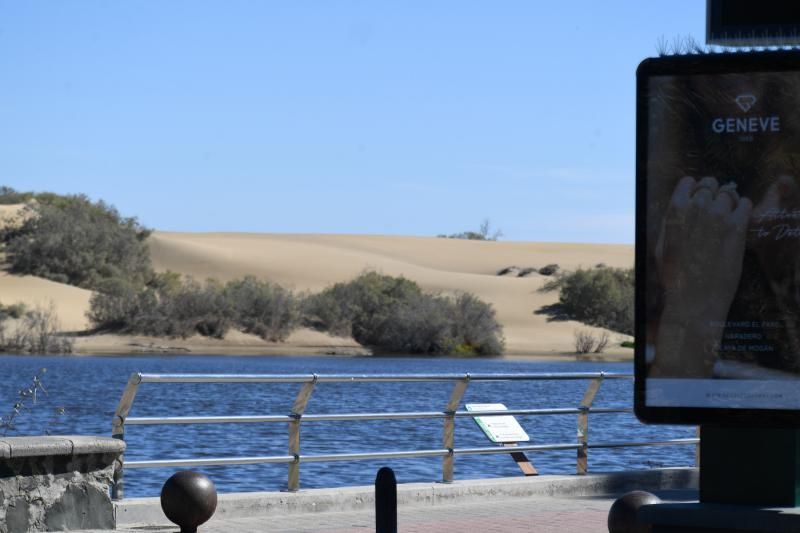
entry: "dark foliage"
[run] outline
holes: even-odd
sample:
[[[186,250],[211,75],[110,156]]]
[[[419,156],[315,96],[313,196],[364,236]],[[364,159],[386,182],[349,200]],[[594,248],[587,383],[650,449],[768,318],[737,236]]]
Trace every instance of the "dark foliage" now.
[[[18,228],[3,235],[11,267],[13,273],[33,275],[86,288],[97,288],[103,280],[118,278],[126,279],[133,283],[144,284],[152,275],[148,251],[145,242],[150,232],[139,224],[135,218],[123,218],[115,208],[102,202],[92,202],[85,196],[60,196],[48,193],[35,194],[35,200],[26,207],[29,213]]]
[[[34,193],[28,192],[17,192],[14,188],[7,186],[0,186],[0,205],[19,204],[27,202],[34,198]]]
[[[564,317],[627,334],[632,336],[634,325],[634,270],[608,267],[597,267],[593,269],[579,269],[574,272],[560,274],[543,287],[544,291],[559,290],[559,299],[558,312]]]
[[[235,325],[245,332],[255,334],[267,340],[278,342],[285,340],[300,323],[300,303],[298,298],[289,290],[278,285],[249,276],[239,280],[235,280],[228,283],[225,288],[225,296],[231,307]]]
[[[500,230],[492,230],[490,222],[488,219],[484,219],[477,231],[468,231],[452,234],[441,234],[436,237],[443,238],[486,241],[497,241],[504,233]]]
[[[296,295],[282,287],[250,277],[223,284],[211,279],[202,284],[192,279],[183,281],[174,273],[167,272],[154,277],[148,286],[139,287],[124,280],[114,279],[105,281],[91,299],[88,317],[96,328],[126,333],[185,338],[195,334],[222,339],[231,328],[236,328],[271,341],[283,341],[299,324],[299,304]]]
[[[432,354],[495,355],[502,353],[504,347],[501,327],[497,322],[492,307],[467,293],[451,298],[424,293],[416,283],[405,278],[388,276],[373,272],[366,272],[350,282],[338,283],[318,294],[309,297],[305,304],[305,313],[311,325],[336,335],[351,336],[359,343],[387,353]]]

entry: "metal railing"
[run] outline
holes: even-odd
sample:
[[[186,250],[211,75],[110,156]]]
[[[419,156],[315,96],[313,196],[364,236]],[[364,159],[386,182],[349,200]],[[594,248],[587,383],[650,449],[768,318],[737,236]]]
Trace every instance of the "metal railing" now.
[[[595,448],[622,448],[627,447],[699,444],[698,438],[671,439],[641,442],[588,442],[588,414],[631,413],[632,408],[596,408],[592,406],[603,380],[633,380],[632,374],[592,373],[480,374],[380,374],[373,375],[263,374],[232,375],[218,374],[149,374],[135,373],[130,376],[114,415],[112,437],[124,440],[126,426],[145,425],[284,423],[288,424],[288,451],[287,455],[267,456],[203,458],[167,460],[125,461],[122,454],[115,464],[112,488],[112,499],[124,498],[124,468],[182,467],[260,464],[288,464],[287,490],[298,491],[300,484],[300,463],[400,458],[442,457],[442,483],[453,482],[455,457],[461,455],[498,454],[560,450],[576,450],[576,474],[588,473],[588,450]],[[577,415],[577,442],[533,445],[518,445],[512,448],[499,446],[464,448],[455,448],[455,419],[501,414],[497,411],[457,411],[463,396],[470,382],[513,381],[554,381],[559,380],[588,380],[589,384],[578,408],[516,409],[501,411],[503,415],[529,416],[548,415]],[[142,383],[297,383],[301,385],[289,414],[277,415],[229,416],[128,417],[139,387]],[[300,423],[410,419],[443,419],[442,447],[422,450],[301,455]],[[454,384],[447,403],[442,411],[320,414],[305,414],[306,407],[317,383],[364,383],[368,382],[450,382]]]

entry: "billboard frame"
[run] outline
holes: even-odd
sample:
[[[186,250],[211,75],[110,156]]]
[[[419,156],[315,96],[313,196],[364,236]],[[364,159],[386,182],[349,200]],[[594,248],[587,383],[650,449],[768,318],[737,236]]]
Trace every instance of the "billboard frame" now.
[[[646,298],[647,274],[647,170],[649,135],[648,79],[652,76],[679,76],[776,72],[800,72],[800,50],[787,51],[749,52],[671,56],[644,59],[637,68],[636,139],[636,238],[635,261],[636,284],[635,291],[635,347],[634,366],[635,372],[634,401],[634,412],[639,419],[646,423],[683,424],[717,424],[743,426],[800,427],[800,409],[782,409],[648,406],[646,402],[647,382],[646,332],[647,316]]]
[[[726,12],[724,6],[728,6],[729,14],[731,9],[729,0],[706,0],[706,44],[730,47],[752,47],[791,46],[800,45],[800,7],[793,2],[782,1],[778,2],[773,1],[770,7],[780,6],[783,12],[771,14],[772,21],[759,23],[745,23],[726,26],[724,20]],[[796,16],[794,22],[786,23],[787,9],[793,10]],[[763,6],[754,6],[751,2],[747,2],[747,7],[754,10],[763,9]],[[744,7],[746,2],[742,2],[738,7]]]

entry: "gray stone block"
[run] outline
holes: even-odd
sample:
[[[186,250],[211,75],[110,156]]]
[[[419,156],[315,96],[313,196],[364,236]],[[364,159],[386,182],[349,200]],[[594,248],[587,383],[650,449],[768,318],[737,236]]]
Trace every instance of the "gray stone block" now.
[[[6,529],[3,531],[9,533],[24,532],[28,531],[29,517],[29,505],[25,498],[20,497],[12,499],[6,507],[5,520],[5,525]]]
[[[89,485],[70,485],[53,504],[46,509],[44,522],[47,531],[56,531],[82,529],[114,529],[114,517],[113,506],[108,496],[96,487]]]
[[[67,438],[73,443],[73,454],[99,453],[100,454],[111,453],[118,454],[124,452],[126,444],[123,440],[106,437],[90,436],[68,436]]]
[[[41,436],[4,438],[0,443],[0,450],[7,449],[9,457],[0,457],[0,533],[26,533],[32,531],[49,531],[83,529],[114,529],[114,509],[108,492],[113,472],[113,464],[124,449],[124,442],[114,439],[98,437],[63,437]]]
[[[14,458],[38,456],[65,455],[72,455],[73,447],[72,441],[68,438],[64,437],[42,436],[34,437],[10,437],[3,440],[10,445],[10,457]]]

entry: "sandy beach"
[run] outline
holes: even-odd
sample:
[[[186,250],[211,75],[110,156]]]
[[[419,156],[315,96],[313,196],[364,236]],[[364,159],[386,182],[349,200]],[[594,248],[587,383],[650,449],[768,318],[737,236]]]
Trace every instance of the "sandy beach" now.
[[[537,312],[558,300],[557,292],[543,293],[537,291],[550,278],[534,272],[522,278],[515,273],[499,276],[498,272],[508,267],[526,268],[557,264],[563,270],[594,267],[599,264],[616,267],[632,267],[634,258],[633,245],[473,241],[441,238],[359,235],[218,233],[177,233],[156,231],[148,240],[154,267],[159,271],[171,270],[201,280],[212,278],[225,281],[246,275],[254,275],[299,291],[316,292],[336,282],[349,280],[365,270],[374,270],[390,275],[406,277],[416,282],[425,290],[451,294],[461,291],[472,293],[493,305],[504,330],[507,357],[573,358],[573,336],[576,329],[594,329],[573,321],[549,321],[548,316]],[[198,336],[187,339],[166,339],[112,335],[77,336],[76,349],[79,354],[166,353],[260,354],[325,354],[354,355],[368,353],[351,339],[338,338],[301,328],[284,343],[269,343],[254,336],[233,332],[221,341]],[[0,271],[0,303],[24,302],[29,306],[54,304],[64,331],[80,332],[90,327],[86,318],[91,291],[30,276],[17,276]],[[625,336],[609,331],[611,342],[602,357],[608,360],[632,359],[632,350],[618,346]]]

